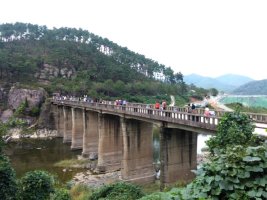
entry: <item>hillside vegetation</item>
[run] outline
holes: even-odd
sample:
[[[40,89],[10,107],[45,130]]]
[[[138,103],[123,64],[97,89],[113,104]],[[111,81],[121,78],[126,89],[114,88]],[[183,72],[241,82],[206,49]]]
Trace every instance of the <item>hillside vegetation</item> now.
[[[27,85],[44,87],[49,93],[58,92],[62,94],[78,95],[82,95],[86,94],[93,97],[102,98],[125,98],[129,100],[144,102],[152,96],[155,98],[166,98],[170,94],[182,96],[185,100],[189,90],[195,89],[197,96],[203,96],[209,92],[206,90],[188,86],[184,83],[182,72],[176,73],[170,68],[144,56],[133,52],[124,47],[121,47],[113,42],[82,29],[67,28],[49,29],[45,26],[21,23],[0,25],[0,81],[10,83],[19,82]]]

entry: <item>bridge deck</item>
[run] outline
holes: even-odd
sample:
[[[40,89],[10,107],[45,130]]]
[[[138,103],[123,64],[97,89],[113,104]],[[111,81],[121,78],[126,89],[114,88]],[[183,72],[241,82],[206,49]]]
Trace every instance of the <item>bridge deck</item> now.
[[[61,100],[52,100],[53,104],[61,105],[89,110],[106,114],[116,115],[134,119],[146,121],[157,124],[161,125],[163,123],[165,127],[179,127],[184,129],[202,133],[202,132],[209,133],[216,133],[216,128],[220,120],[220,117],[226,112],[220,111],[216,111],[216,116],[204,117],[202,109],[197,109],[197,113],[188,113],[185,108],[174,107],[170,107],[166,110],[162,110],[150,108],[148,108],[146,104],[140,104],[130,103],[125,106],[115,105],[108,103],[95,103],[79,101]],[[259,124],[267,124],[267,115],[263,115],[252,113],[247,113],[253,120],[258,127],[263,126]]]

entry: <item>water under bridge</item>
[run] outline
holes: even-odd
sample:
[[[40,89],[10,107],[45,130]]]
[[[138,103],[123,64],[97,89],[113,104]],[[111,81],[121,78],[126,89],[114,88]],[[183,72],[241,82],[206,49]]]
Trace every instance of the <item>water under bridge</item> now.
[[[98,172],[102,173],[121,170],[122,180],[132,182],[144,184],[154,182],[155,178],[155,169],[153,163],[153,137],[152,133],[154,124],[160,128],[160,181],[162,185],[173,183],[179,181],[190,181],[195,175],[190,171],[197,168],[197,137],[198,133],[206,133],[215,134],[220,118],[225,112],[221,111],[215,111],[215,116],[205,117],[203,109],[197,109],[195,113],[188,113],[186,108],[173,107],[169,107],[165,110],[154,109],[144,104],[129,103],[125,106],[114,105],[110,102],[102,103],[62,100],[52,100],[52,114],[55,124],[59,136],[63,137],[63,142],[67,143],[70,142],[72,149],[82,149],[83,156],[91,158],[97,158],[97,168]],[[248,114],[256,123],[267,124],[267,115],[253,114]]]

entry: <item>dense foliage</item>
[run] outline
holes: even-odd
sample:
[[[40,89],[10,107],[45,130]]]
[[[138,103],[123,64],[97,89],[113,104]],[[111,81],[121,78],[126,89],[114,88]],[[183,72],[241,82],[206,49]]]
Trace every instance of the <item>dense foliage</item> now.
[[[169,191],[167,192],[159,192],[153,193],[149,195],[147,195],[141,198],[140,200],[182,200],[183,198],[183,193],[184,189],[182,188],[174,188]]]
[[[51,196],[51,200],[71,200],[71,196],[70,195],[69,190],[62,188],[58,189],[56,189],[55,193]]]
[[[118,183],[112,184],[101,187],[100,189],[92,193],[91,197],[88,199],[92,200],[96,200],[100,199],[105,200],[135,200],[140,198],[145,195],[144,194],[138,186],[126,183],[120,182]]]
[[[19,186],[20,198],[23,200],[45,200],[49,198],[50,196],[54,191],[54,181],[53,176],[46,172],[45,171],[35,170],[36,171],[32,171],[28,172],[21,178]]]
[[[199,199],[199,198],[219,200],[224,199],[242,199],[244,200],[255,199],[259,200],[267,198],[267,144],[260,145],[262,146],[244,148],[242,145],[238,145],[229,149],[225,152],[218,153],[210,162],[203,165],[198,171],[198,176],[186,189],[184,193],[184,199]]]
[[[16,199],[17,189],[17,187],[15,173],[14,169],[12,168],[8,158],[0,153],[0,199],[7,200],[11,200]]]
[[[255,127],[252,123],[252,121],[249,117],[249,116],[237,110],[237,111],[233,112],[229,112],[224,115],[220,120],[220,122],[217,128],[217,132],[215,137],[210,138],[207,142],[209,149],[213,154],[216,149],[222,150],[226,150],[229,147],[237,145],[249,146],[248,145],[253,143],[256,139],[253,135],[253,131]]]
[[[6,135],[8,128],[7,124],[4,124],[4,123],[0,121],[0,155],[3,154],[4,139],[5,134]]]

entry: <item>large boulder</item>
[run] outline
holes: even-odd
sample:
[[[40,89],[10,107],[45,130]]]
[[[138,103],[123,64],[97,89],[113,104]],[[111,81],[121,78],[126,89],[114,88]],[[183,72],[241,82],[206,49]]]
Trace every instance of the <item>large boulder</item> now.
[[[43,103],[47,95],[46,91],[42,88],[34,89],[25,89],[21,88],[11,87],[11,88],[8,95],[8,105],[10,109],[17,109],[21,103],[25,101],[27,98],[29,108],[38,107]]]
[[[3,123],[7,122],[10,117],[12,117],[13,113],[14,112],[10,109],[3,111],[0,115],[0,121],[5,122]]]

